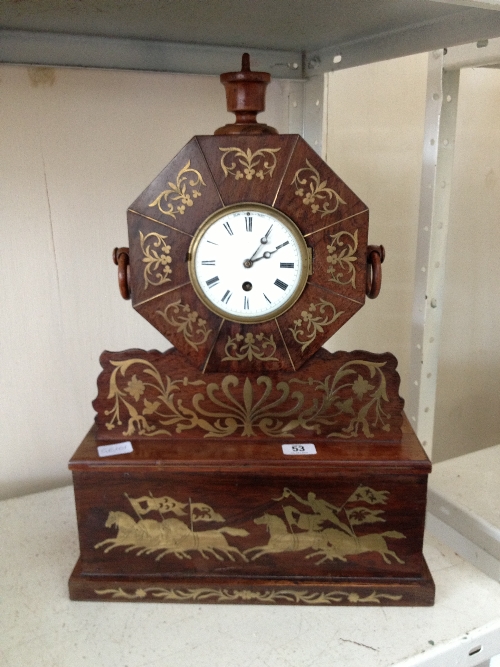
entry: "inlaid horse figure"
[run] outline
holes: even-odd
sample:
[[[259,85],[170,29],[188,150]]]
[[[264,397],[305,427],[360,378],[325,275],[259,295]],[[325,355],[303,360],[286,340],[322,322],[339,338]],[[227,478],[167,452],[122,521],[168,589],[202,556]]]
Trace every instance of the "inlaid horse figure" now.
[[[266,513],[262,516],[255,519],[253,523],[266,525],[270,536],[267,545],[258,546],[245,550],[245,555],[255,552],[250,560],[255,560],[265,554],[272,553],[280,553],[292,551],[298,551],[310,548],[317,549],[328,546],[326,535],[324,535],[325,531],[320,532],[310,531],[298,533],[289,532],[285,523],[279,516],[271,514]]]
[[[191,558],[187,551],[198,551],[204,559],[208,559],[207,553],[213,555],[219,562],[225,559],[216,552],[221,552],[231,560],[236,561],[232,554],[236,554],[242,558],[245,562],[249,562],[246,556],[236,547],[229,545],[223,533],[234,536],[244,537],[248,535],[248,531],[241,529],[229,527],[223,527],[216,529],[200,531],[194,531],[187,527],[183,522],[176,519],[167,519],[162,523],[177,522],[183,527],[172,530],[172,539],[170,544],[162,544],[146,550],[145,553],[149,554],[162,548],[162,552],[154,559],[158,561],[166,555],[173,554],[180,558]]]
[[[109,528],[116,526],[118,530],[117,537],[107,539],[95,545],[96,549],[107,545],[105,553],[116,547],[125,546],[127,552],[137,549],[137,555],[148,554],[162,550],[156,558],[157,562],[167,554],[172,554],[181,559],[185,558],[190,559],[189,551],[197,551],[207,560],[209,553],[221,561],[225,559],[216,552],[221,552],[231,560],[235,560],[232,554],[237,554],[247,563],[247,558],[238,548],[229,545],[223,533],[234,536],[247,536],[248,532],[243,529],[224,527],[212,530],[198,531],[191,530],[187,525],[177,518],[169,518],[160,522],[150,519],[141,519],[137,522],[129,515],[124,512],[112,511],[108,516],[105,526]]]
[[[320,564],[328,560],[336,559],[346,562],[346,556],[359,554],[373,551],[379,553],[387,564],[391,562],[388,556],[393,557],[398,563],[404,563],[395,552],[389,549],[385,538],[401,539],[406,537],[401,533],[394,531],[387,531],[380,534],[374,533],[358,537],[350,535],[334,528],[327,528],[320,531],[313,530],[297,533],[290,532],[285,523],[279,516],[266,513],[262,516],[253,520],[257,524],[265,524],[270,535],[268,544],[245,550],[245,555],[255,552],[250,560],[255,560],[265,554],[298,551],[311,548],[316,551],[305,558],[311,558],[320,555],[324,557],[315,563]]]
[[[117,547],[124,546],[128,547],[125,551],[130,551],[137,548],[144,550],[146,548],[155,544],[161,539],[162,528],[160,523],[154,520],[148,519],[137,522],[129,515],[124,512],[116,511],[111,511],[108,516],[105,526],[107,528],[117,527],[118,533],[115,538],[109,538],[95,545],[96,549],[108,544],[109,546],[104,550],[104,554]]]
[[[394,551],[388,548],[386,538],[399,539],[406,539],[405,535],[397,531],[386,531],[382,533],[373,533],[360,536],[352,536],[333,529],[324,530],[330,534],[328,539],[329,543],[327,548],[322,548],[319,553],[324,557],[315,563],[320,564],[328,560],[338,559],[344,561],[348,560],[344,556],[363,554],[361,553],[374,552],[379,553],[385,562],[389,564],[391,563],[389,556],[393,558],[400,564],[404,564],[404,560],[400,559]],[[309,554],[306,558],[313,557],[320,554]],[[332,540],[332,532],[337,534]]]

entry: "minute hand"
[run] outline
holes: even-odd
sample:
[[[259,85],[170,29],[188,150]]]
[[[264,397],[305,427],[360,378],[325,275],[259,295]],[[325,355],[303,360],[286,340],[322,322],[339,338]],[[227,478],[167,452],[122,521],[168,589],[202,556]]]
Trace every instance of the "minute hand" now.
[[[268,251],[264,252],[261,256],[252,260],[254,263],[259,260],[264,258],[267,259],[271,257],[271,255],[278,251],[278,250],[286,245],[288,245],[288,242],[284,242],[276,247],[273,251]]]
[[[254,261],[254,258],[262,246],[262,245],[267,243],[269,235],[273,227],[273,225],[271,225],[264,237],[261,238],[261,240],[260,244],[255,252],[254,252],[249,261],[251,262]]]

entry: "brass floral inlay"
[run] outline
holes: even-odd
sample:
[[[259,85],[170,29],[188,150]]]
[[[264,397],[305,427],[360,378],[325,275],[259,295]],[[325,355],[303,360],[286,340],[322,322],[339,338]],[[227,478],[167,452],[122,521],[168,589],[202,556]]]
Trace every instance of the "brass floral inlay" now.
[[[248,180],[252,180],[254,176],[262,180],[267,176],[272,177],[277,162],[276,153],[282,149],[278,148],[262,148],[252,153],[249,147],[246,151],[237,147],[233,147],[223,148],[218,149],[224,153],[221,159],[221,166],[225,176],[231,175],[237,180],[244,178]],[[226,158],[234,160],[228,164],[226,162]]]
[[[329,280],[338,284],[343,285],[351,284],[354,289],[356,286],[356,269],[353,263],[357,261],[356,253],[358,246],[358,231],[357,228],[353,234],[343,231],[331,235],[332,242],[327,247],[328,252],[327,261],[330,266],[326,271],[332,276]]]
[[[311,303],[308,309],[301,312],[301,317],[294,321],[294,327],[289,329],[295,341],[301,345],[301,353],[315,340],[318,333],[324,333],[324,327],[329,325],[336,321],[345,311],[337,311],[334,305],[321,298],[317,304]]]
[[[294,437],[294,431],[304,429],[326,437],[355,438],[361,431],[367,439],[373,437],[372,428],[378,427],[387,432],[391,430],[390,416],[383,411],[383,403],[388,402],[386,380],[383,370],[385,362],[355,360],[344,363],[334,375],[330,374],[322,380],[293,378],[285,381],[263,375],[253,379],[226,375],[219,382],[191,381],[186,377],[173,379],[167,375],[163,377],[152,363],[139,357],[120,361],[110,361],[114,368],[110,376],[108,399],[113,401],[113,407],[103,413],[111,418],[106,424],[108,431],[122,426],[122,410],[126,412],[126,428],[120,434],[146,436],[171,435],[170,427],[175,427],[176,433],[197,429],[202,431],[205,438],[223,438],[237,434],[244,436]],[[306,396],[298,389],[301,384],[314,387],[314,398]],[[190,387],[199,387],[195,394]]]
[[[377,553],[387,565],[393,561],[405,563],[388,545],[387,541],[405,539],[405,534],[394,530],[358,534],[356,527],[365,524],[385,523],[383,506],[387,504],[389,491],[377,490],[363,484],[359,485],[336,505],[318,496],[312,490],[304,497],[285,486],[279,498],[272,498],[272,509],[253,519],[254,526],[264,526],[265,543],[242,550],[228,542],[231,537],[246,538],[252,534],[245,528],[224,526],[214,528],[213,524],[225,523],[225,519],[205,502],[181,502],[167,495],[156,497],[151,494],[135,498],[125,495],[135,513],[135,517],[123,511],[110,511],[104,527],[117,530],[116,535],[95,544],[95,549],[104,548],[105,555],[115,548],[125,548],[126,553],[135,552],[135,556],[153,555],[158,562],[166,556],[174,556],[179,559],[192,559],[191,551],[205,559],[212,557],[219,561],[241,559],[245,564],[271,554],[310,552],[300,556],[304,559],[312,559],[315,566],[336,561],[346,562],[349,557],[356,557],[366,553]],[[212,524],[208,529],[199,526],[204,523]],[[249,519],[244,519],[244,525],[248,525]]]
[[[256,334],[248,333],[244,336],[238,333],[233,338],[229,337],[225,347],[225,356],[221,361],[240,361],[246,359],[250,361],[256,359],[262,361],[280,361],[273,356],[276,351],[276,344],[272,334],[268,337],[262,333]]]
[[[157,310],[156,314],[160,316],[171,326],[175,327],[177,333],[182,333],[186,342],[197,351],[201,345],[205,343],[212,332],[212,329],[208,329],[206,320],[200,318],[197,311],[192,311],[189,304],[182,304],[180,299],[168,305],[164,310]]]
[[[402,599],[402,595],[385,594],[374,591],[369,595],[363,596],[355,592],[339,591],[322,592],[303,590],[278,590],[254,591],[243,589],[209,588],[173,588],[157,587],[137,588],[128,594],[121,586],[120,588],[97,589],[93,592],[99,595],[107,595],[114,599],[142,600],[151,597],[158,601],[173,602],[220,602],[253,601],[263,603],[287,603],[317,605],[327,605],[344,601],[354,604],[379,603],[384,599],[398,601]]]
[[[172,272],[170,265],[172,261],[172,257],[170,256],[171,246],[165,243],[166,235],[162,235],[154,232],[144,235],[140,230],[140,244],[144,256],[142,261],[145,263],[144,273],[145,289],[150,285],[158,286],[172,280],[168,277]],[[153,249],[158,247],[158,250]]]
[[[200,172],[190,166],[190,159],[186,164],[178,173],[176,179],[176,183],[168,182],[168,188],[160,193],[156,199],[148,205],[151,207],[157,206],[162,213],[175,219],[178,214],[183,215],[187,207],[193,206],[193,199],[200,197],[202,193],[197,187],[201,185],[206,186],[204,181]],[[172,202],[180,202],[175,204]],[[162,207],[166,205],[166,208]]]
[[[337,192],[327,186],[327,180],[321,181],[320,175],[317,169],[306,159],[307,167],[302,168],[297,171],[291,184],[297,187],[295,195],[302,197],[302,201],[306,206],[310,206],[312,213],[320,212],[322,217],[335,212],[340,205],[346,203]],[[331,203],[333,203],[333,208],[329,208]]]

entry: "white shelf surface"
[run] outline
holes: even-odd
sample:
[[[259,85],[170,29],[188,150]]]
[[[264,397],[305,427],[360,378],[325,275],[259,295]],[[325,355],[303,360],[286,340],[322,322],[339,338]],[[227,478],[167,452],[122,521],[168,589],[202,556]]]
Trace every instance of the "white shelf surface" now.
[[[427,509],[430,514],[428,525],[431,531],[486,573],[500,581],[500,444],[436,464],[430,477]]]
[[[334,667],[373,667],[425,665],[429,667],[471,667],[482,664],[500,651],[500,583],[494,581],[430,536],[426,538],[425,555],[435,581],[437,590],[435,606],[422,608],[388,607],[302,607],[296,606],[135,604],[111,602],[70,602],[66,583],[78,556],[77,528],[72,486],[0,502],[0,638],[0,664],[4,667],[221,667],[228,665],[242,667]]]

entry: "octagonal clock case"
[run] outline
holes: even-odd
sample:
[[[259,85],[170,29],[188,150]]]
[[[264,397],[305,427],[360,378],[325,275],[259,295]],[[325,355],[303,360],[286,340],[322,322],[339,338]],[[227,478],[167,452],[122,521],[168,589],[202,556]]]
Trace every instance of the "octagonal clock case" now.
[[[209,136],[193,136],[127,210],[129,247],[114,249],[120,292],[174,347],[165,351],[135,349],[102,353],[96,400],[96,422],[70,461],[74,481],[81,554],[69,581],[71,599],[209,603],[359,605],[430,605],[434,598],[434,585],[422,554],[427,478],[431,465],[404,415],[395,356],[361,351],[329,353],[321,346],[380,290],[383,246],[368,245],[368,210],[365,204],[299,135],[285,135],[257,121],[270,75],[251,71],[246,53],[240,71],[222,74],[228,108],[237,119]]]
[[[167,338],[192,364],[204,372],[219,370],[256,371],[298,370],[364,303],[366,290],[368,217],[368,208],[298,135],[221,135],[194,137],[131,205],[128,212],[130,277],[129,286],[133,307]]]

